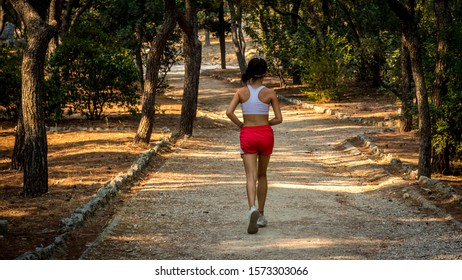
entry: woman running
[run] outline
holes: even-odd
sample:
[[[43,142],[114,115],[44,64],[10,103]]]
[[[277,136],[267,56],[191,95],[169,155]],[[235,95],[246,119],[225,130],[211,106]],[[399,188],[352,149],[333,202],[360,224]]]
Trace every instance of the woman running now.
[[[234,124],[240,127],[240,138],[241,156],[243,160],[246,176],[246,187],[249,209],[249,224],[247,230],[249,234],[253,234],[257,233],[259,227],[264,227],[268,224],[264,214],[264,209],[267,193],[268,186],[267,179],[267,169],[274,144],[274,136],[271,126],[282,123],[283,120],[277,96],[274,90],[268,88],[262,85],[264,77],[267,71],[267,64],[265,60],[261,58],[254,58],[248,62],[248,66],[245,72],[242,76],[242,82],[245,86],[237,90],[232,99],[228,107],[226,114]],[[241,122],[238,117],[234,113],[239,103],[241,104],[244,122]],[[275,118],[269,119],[269,109],[271,104]],[[258,202],[258,209],[256,205],[256,198]]]

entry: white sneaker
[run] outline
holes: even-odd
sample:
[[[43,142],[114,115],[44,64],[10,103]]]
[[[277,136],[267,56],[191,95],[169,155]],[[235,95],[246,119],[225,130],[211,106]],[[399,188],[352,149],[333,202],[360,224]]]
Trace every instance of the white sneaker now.
[[[264,215],[260,215],[257,221],[257,225],[260,227],[266,227],[268,223],[266,217]]]
[[[260,215],[256,207],[252,207],[250,210],[249,215],[251,217],[249,217],[248,234],[254,234],[258,232],[258,227],[257,222],[259,218]]]

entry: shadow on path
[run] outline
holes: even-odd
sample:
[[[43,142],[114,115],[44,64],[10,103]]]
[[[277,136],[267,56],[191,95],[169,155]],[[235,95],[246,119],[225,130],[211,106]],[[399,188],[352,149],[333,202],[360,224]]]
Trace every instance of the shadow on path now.
[[[193,137],[178,144],[176,151],[158,172],[154,173],[139,192],[116,217],[99,239],[95,241],[83,255],[81,259],[462,259],[462,231],[445,217],[408,201],[391,199],[383,195],[383,190],[404,182],[389,176],[386,171],[360,154],[337,147],[343,140],[374,129],[283,103],[284,123],[274,128],[276,141],[268,176],[270,187],[265,212],[270,224],[253,236],[246,233],[247,213],[244,171],[238,151],[238,130],[232,126],[211,129],[195,128]],[[202,78],[199,105],[201,110],[212,117],[225,120],[224,111],[236,88],[220,81]],[[174,89],[179,81],[172,77],[173,90],[170,95],[179,99],[182,92]]]

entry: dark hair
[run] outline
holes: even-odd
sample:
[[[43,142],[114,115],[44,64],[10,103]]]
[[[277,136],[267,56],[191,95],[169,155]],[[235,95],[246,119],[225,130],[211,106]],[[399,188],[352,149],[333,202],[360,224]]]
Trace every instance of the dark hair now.
[[[266,61],[262,58],[260,58],[256,57],[256,58],[251,59],[248,64],[247,68],[244,74],[242,75],[241,80],[244,84],[248,82],[249,80],[262,78],[267,71],[267,65]]]

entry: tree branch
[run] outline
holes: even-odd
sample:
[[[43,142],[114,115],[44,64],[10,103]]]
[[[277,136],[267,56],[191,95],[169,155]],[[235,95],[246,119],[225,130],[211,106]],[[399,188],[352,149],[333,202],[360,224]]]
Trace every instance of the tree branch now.
[[[295,17],[302,21],[303,21],[303,19],[299,14],[291,12],[285,12],[278,9],[273,2],[274,1],[266,0],[264,1],[264,5],[271,7],[272,10],[278,14],[282,16],[288,16]]]
[[[185,34],[192,34],[193,32],[193,27],[190,21],[187,17],[188,13],[189,15],[188,9],[192,8],[187,5],[186,6],[186,10],[185,15],[178,11],[176,11],[176,18],[179,26]],[[186,5],[187,3],[188,5],[188,1],[186,1]],[[167,1],[165,2],[169,2],[171,1]]]
[[[402,4],[397,0],[386,0],[387,3],[389,7],[401,21],[406,22],[408,22],[411,18],[411,14],[409,10]],[[409,1],[413,1],[415,0],[411,0]]]
[[[73,17],[69,26],[69,30],[66,31],[71,31],[71,30],[80,16],[87,10],[92,6],[93,2],[92,0],[88,0],[83,6],[79,8]]]

